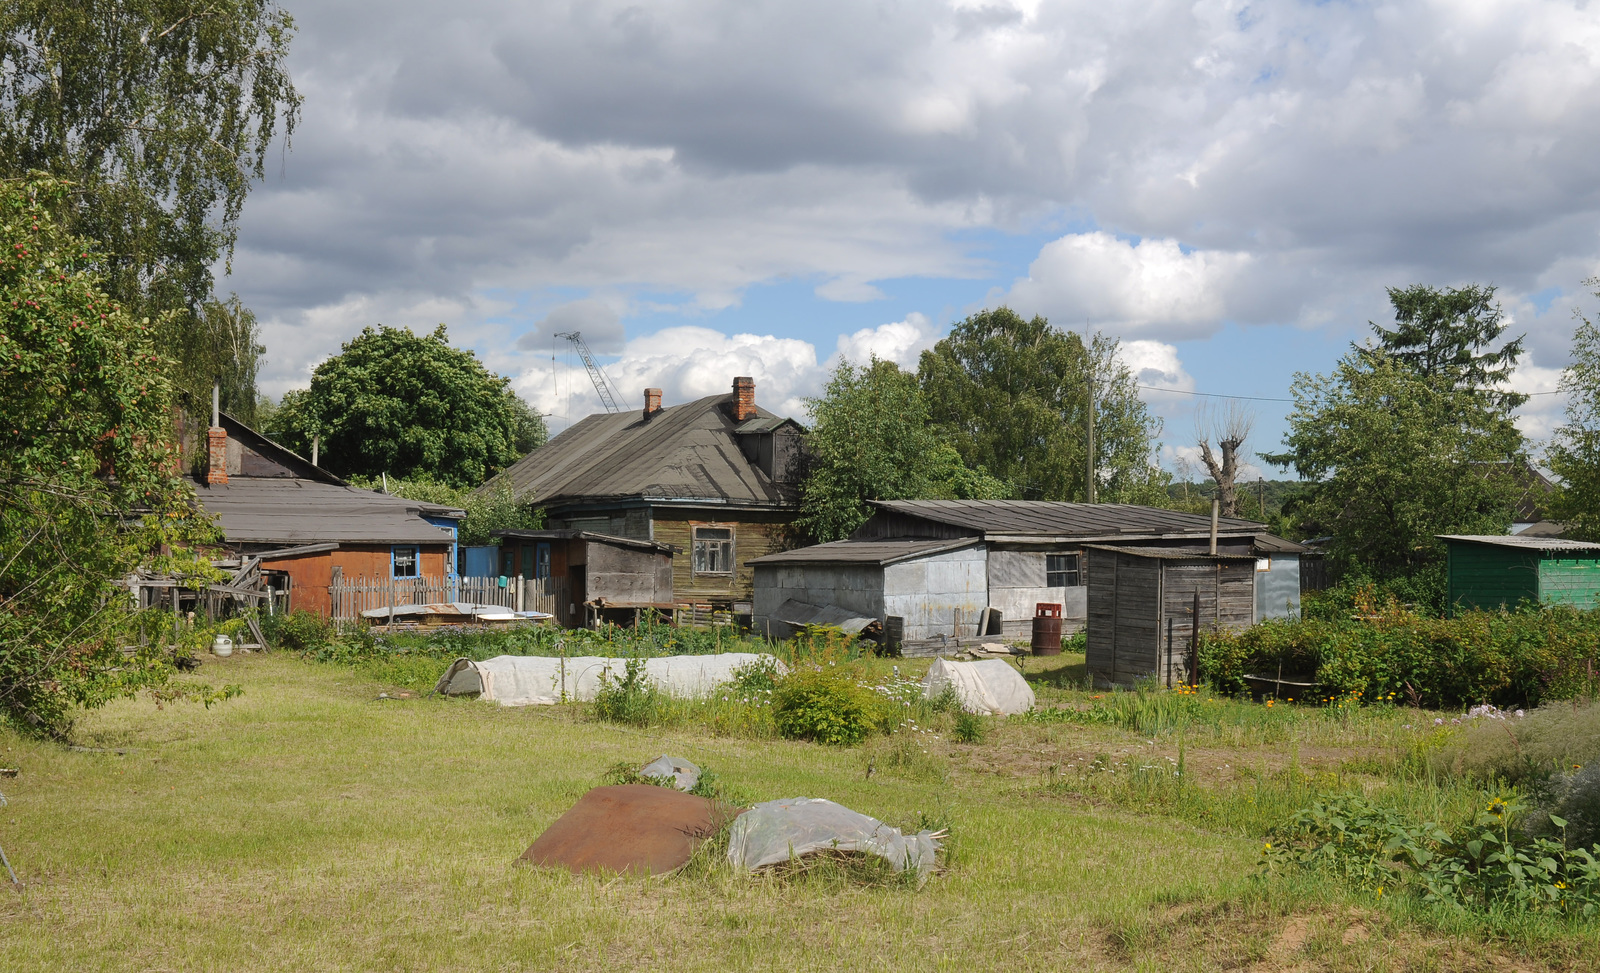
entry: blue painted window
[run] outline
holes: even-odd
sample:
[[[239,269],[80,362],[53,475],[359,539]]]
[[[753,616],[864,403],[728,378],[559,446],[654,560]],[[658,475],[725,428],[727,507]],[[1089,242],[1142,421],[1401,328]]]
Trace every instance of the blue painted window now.
[[[535,569],[535,577],[539,579],[546,579],[550,577],[551,571],[551,545],[547,543],[538,543],[536,548]]]

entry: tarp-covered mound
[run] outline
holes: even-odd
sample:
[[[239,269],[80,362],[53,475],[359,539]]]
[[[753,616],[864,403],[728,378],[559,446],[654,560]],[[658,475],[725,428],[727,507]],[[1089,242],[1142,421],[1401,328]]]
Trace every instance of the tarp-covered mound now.
[[[935,660],[922,681],[923,697],[931,699],[940,696],[947,686],[953,686],[962,709],[970,713],[985,715],[1008,715],[1028,712],[1035,704],[1034,693],[1018,671],[1007,661],[996,659],[988,659],[971,662],[958,662],[940,658]]]
[[[897,872],[911,867],[924,875],[934,867],[939,835],[926,831],[907,836],[898,829],[826,799],[812,799],[800,797],[760,803],[742,814],[730,828],[728,859],[733,866],[753,871],[819,852],[832,851],[869,853],[886,859]]]
[[[528,656],[499,656],[481,662],[461,658],[452,663],[436,684],[435,691],[450,695],[475,695],[510,706],[593,700],[601,684],[602,673],[617,681],[625,675],[626,659],[591,657],[560,658]],[[784,671],[783,664],[770,654],[728,653],[717,655],[653,658],[645,661],[645,676],[661,690],[679,698],[708,695],[714,688],[733,679],[735,669],[762,661]]]

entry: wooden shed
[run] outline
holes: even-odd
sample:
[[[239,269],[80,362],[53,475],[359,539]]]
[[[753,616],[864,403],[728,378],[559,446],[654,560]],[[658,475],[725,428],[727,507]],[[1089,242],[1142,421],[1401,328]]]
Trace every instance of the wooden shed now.
[[[566,529],[558,530],[510,530],[494,532],[500,540],[501,577],[539,583],[536,587],[549,598],[547,607],[564,627],[581,627],[598,618],[614,621],[630,621],[637,610],[673,609],[673,556],[681,550],[665,543],[600,534],[582,530]]]
[[[1600,544],[1542,536],[1504,535],[1440,535],[1447,545],[1448,569],[1448,604],[1451,610],[1513,608],[1524,601],[1546,604],[1564,604],[1586,609],[1600,607]]]
[[[1088,549],[1087,667],[1096,687],[1127,686],[1150,677],[1167,686],[1193,682],[1191,652],[1195,631],[1244,629],[1255,623],[1257,558],[1252,554],[1210,554],[1182,548],[1133,548],[1095,545]]]

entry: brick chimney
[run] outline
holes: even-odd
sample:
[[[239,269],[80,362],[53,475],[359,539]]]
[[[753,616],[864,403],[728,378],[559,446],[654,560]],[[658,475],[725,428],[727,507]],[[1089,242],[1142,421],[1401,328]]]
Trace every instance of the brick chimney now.
[[[755,388],[752,377],[736,377],[733,381],[733,417],[735,421],[743,422],[756,417]]]
[[[214,485],[225,485],[229,482],[227,468],[228,437],[225,429],[220,426],[220,388],[214,385],[212,423],[208,431],[208,450],[207,483]]]
[[[645,388],[644,393],[644,402],[643,417],[648,419],[661,410],[662,389],[656,388]]]

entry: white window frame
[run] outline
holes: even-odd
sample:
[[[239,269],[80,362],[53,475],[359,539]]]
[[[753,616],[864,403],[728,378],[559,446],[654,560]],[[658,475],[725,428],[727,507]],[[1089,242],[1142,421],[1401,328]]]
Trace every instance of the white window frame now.
[[[733,576],[736,568],[736,530],[733,524],[691,524],[691,574],[697,576],[701,575],[718,576]],[[702,556],[702,543],[707,545],[705,549],[708,554],[712,547],[722,547],[726,563],[725,568],[702,567],[702,563],[710,563],[714,558]],[[725,532],[727,537],[700,537],[701,531]]]

